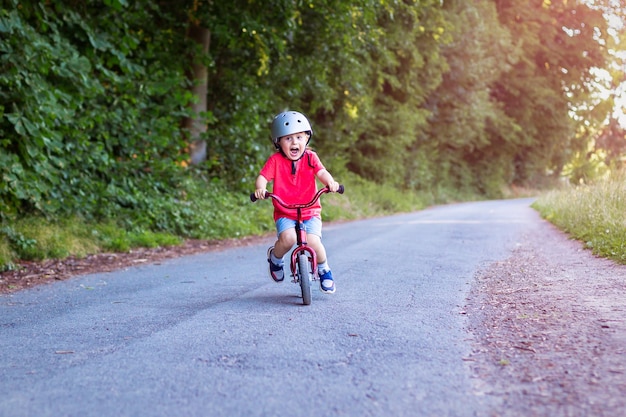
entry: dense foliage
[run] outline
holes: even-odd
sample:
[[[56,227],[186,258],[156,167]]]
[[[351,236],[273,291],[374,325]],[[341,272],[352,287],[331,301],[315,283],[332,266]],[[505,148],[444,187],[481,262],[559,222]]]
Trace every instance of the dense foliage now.
[[[311,118],[315,133],[312,143],[332,170],[407,192],[429,192],[435,198],[453,189],[495,198],[503,186],[514,184],[536,185],[548,176],[558,176],[573,157],[588,148],[591,133],[581,134],[580,124],[601,125],[608,112],[594,96],[593,68],[606,66],[609,56],[607,24],[601,12],[579,1],[399,0],[253,0],[213,1],[49,0],[45,2],[4,0],[0,15],[0,220],[6,222],[24,214],[41,214],[52,218],[74,214],[87,219],[113,219],[135,227],[167,231],[186,236],[197,235],[198,188],[217,185],[248,192],[256,173],[272,148],[268,138],[268,125],[273,114],[288,108],[301,110]],[[193,99],[189,70],[194,62],[208,68],[208,106],[204,115],[208,152],[206,162],[189,168],[189,136],[181,127]],[[196,26],[210,30],[209,54],[202,54],[189,35]]]
[[[170,192],[176,185],[185,144],[178,126],[189,99],[182,63],[172,63],[168,57],[180,48],[165,51],[162,45],[172,45],[165,32],[144,33],[140,29],[151,24],[150,15],[139,8],[133,12],[99,2],[89,2],[79,7],[54,2],[46,7],[38,2],[28,5],[14,0],[13,7],[3,9],[0,22],[2,57],[0,63],[0,170],[2,177],[0,196],[3,215],[38,212],[47,215],[80,214],[90,218],[114,217],[118,209],[128,208],[149,212],[151,197]]]

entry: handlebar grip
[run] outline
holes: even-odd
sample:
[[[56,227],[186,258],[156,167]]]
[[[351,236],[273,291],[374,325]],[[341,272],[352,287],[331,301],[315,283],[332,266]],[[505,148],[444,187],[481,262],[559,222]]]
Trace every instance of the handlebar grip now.
[[[343,194],[344,192],[344,185],[342,184],[340,185],[339,186],[339,187],[337,191],[339,194]]]
[[[251,193],[250,195],[250,199],[252,202],[256,202],[258,199],[257,197],[256,199],[255,193]],[[266,191],[265,196],[267,199],[270,195],[270,193]]]

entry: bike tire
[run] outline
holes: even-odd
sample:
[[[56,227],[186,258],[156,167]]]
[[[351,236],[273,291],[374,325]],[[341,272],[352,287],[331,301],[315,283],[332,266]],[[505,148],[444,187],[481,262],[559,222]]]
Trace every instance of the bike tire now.
[[[311,294],[310,263],[307,254],[301,253],[298,257],[298,271],[303,302],[304,305],[311,305]]]

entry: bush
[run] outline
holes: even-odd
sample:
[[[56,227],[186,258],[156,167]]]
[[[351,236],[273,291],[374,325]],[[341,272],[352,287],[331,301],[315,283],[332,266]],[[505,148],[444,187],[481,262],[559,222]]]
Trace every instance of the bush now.
[[[26,4],[13,0],[13,9],[0,9],[0,171],[0,204],[3,218],[19,213],[38,214],[47,217],[74,215],[95,219],[109,218],[123,208],[142,210],[177,189],[186,144],[179,127],[191,99],[182,62],[170,60],[153,66],[168,45],[178,45],[152,24],[155,17],[147,11],[134,10],[131,18],[121,19],[115,2],[86,2],[80,7],[70,8],[60,1]]]

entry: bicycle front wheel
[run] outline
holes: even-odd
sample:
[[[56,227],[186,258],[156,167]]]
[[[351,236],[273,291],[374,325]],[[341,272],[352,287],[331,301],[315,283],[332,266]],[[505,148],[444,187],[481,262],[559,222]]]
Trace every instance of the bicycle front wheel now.
[[[298,255],[298,269],[299,279],[301,288],[303,303],[305,305],[311,305],[311,296],[310,263],[308,257],[306,253],[302,253]]]

